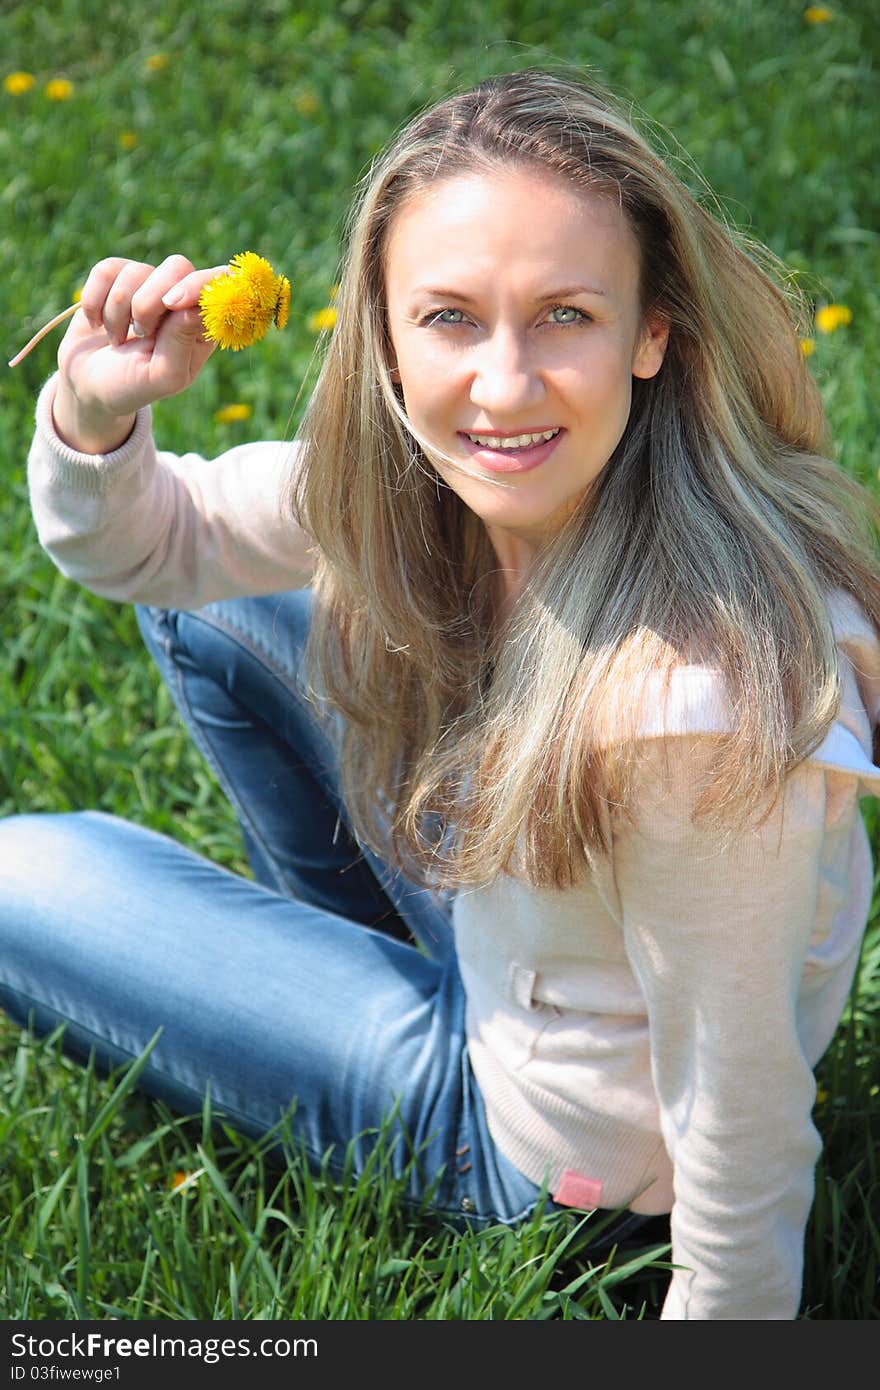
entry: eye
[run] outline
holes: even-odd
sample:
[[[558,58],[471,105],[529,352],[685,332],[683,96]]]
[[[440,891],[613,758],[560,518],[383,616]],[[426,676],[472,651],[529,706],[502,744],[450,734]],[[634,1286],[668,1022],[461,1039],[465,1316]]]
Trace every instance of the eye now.
[[[577,307],[569,305],[554,305],[549,311],[551,322],[565,326],[581,321],[588,321],[588,315]]]
[[[463,311],[453,308],[446,308],[438,311],[433,311],[424,317],[423,323],[427,326],[437,324],[449,326],[458,326],[466,321]]]

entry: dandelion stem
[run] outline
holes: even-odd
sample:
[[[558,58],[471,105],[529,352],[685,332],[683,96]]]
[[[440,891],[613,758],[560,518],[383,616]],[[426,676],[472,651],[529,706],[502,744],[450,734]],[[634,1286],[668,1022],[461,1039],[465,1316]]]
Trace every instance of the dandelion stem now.
[[[74,314],[80,305],[76,302],[54,317],[39,329],[26,345],[9,361],[8,366],[12,368],[25,358],[44,336]]]

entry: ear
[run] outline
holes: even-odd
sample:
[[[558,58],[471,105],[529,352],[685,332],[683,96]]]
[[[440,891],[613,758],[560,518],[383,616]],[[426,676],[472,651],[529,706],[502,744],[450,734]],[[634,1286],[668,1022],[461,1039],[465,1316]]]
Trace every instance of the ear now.
[[[632,373],[635,377],[646,379],[654,377],[660,369],[664,358],[668,341],[670,328],[668,319],[659,313],[655,313],[648,316],[644,323],[642,333],[633,358]]]

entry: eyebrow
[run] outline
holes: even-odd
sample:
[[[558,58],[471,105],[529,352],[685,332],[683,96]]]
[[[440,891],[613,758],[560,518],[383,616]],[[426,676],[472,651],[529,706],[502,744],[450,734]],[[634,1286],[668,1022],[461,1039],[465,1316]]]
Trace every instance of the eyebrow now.
[[[536,297],[541,302],[566,298],[582,294],[607,297],[607,292],[597,287],[578,284],[556,288]],[[475,302],[472,298],[455,289],[423,285],[418,285],[412,290],[413,295],[423,295],[429,297],[441,299],[455,299],[464,304],[469,305]]]

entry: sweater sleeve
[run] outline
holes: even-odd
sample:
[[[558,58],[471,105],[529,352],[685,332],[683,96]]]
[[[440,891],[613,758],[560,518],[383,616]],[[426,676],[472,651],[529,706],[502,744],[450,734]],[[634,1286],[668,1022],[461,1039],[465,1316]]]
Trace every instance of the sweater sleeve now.
[[[814,1191],[814,1167],[822,1145],[811,1118],[816,1083],[797,1030],[797,1003],[818,902],[827,795],[824,769],[808,762],[794,771],[776,808],[762,827],[732,834],[722,847],[690,817],[714,740],[687,737],[648,741],[636,826],[615,838],[614,863],[626,949],[648,1006],[652,1071],[664,1140],[673,1165],[672,1258],[675,1269],[661,1315],[666,1319],[794,1319],[801,1293],[804,1233]]]
[[[180,456],[155,450],[149,408],[139,412],[131,435],[119,449],[104,455],[84,455],[63,444],[54,427],[52,412],[56,377],[45,384],[37,404],[36,429],[28,460],[28,480],[32,512],[40,542],[62,573],[100,595],[121,601],[194,609],[221,598],[262,594],[303,587],[309,583],[315,561],[309,539],[284,512],[283,501],[296,459],[296,445],[264,442],[238,446],[210,461],[192,453]]]

